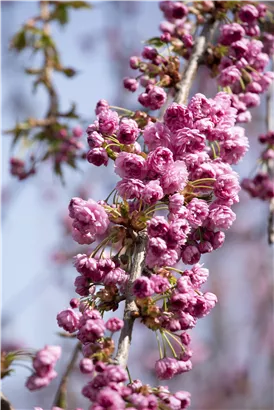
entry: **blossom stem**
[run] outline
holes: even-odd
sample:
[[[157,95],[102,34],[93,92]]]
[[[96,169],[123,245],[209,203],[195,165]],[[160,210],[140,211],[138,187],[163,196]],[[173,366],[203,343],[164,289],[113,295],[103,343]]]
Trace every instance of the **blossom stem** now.
[[[168,295],[163,295],[159,296],[152,300],[155,302],[159,301],[160,300],[168,298]]]
[[[68,378],[74,367],[78,356],[78,354],[81,348],[81,344],[82,343],[78,342],[75,347],[72,354],[71,358],[63,375],[60,383],[53,403],[53,407],[56,406],[60,407],[64,409],[67,407],[67,402],[66,404],[67,398],[66,399],[67,393],[67,386]]]
[[[122,145],[117,143],[116,143],[113,143],[109,144],[104,147],[106,151],[109,147],[113,146],[117,146],[119,147]]]
[[[111,109],[119,110],[122,111],[127,112],[131,115],[135,113],[134,112],[130,110],[120,107],[116,106],[110,106]]]
[[[166,206],[164,207],[160,207],[153,209],[148,212],[146,212],[146,215],[148,215],[153,212],[156,211],[162,210],[166,210],[169,208]]]
[[[212,189],[212,186],[200,185],[195,185],[194,188],[196,189],[197,188]]]
[[[177,354],[176,354],[175,350],[170,341],[166,335],[165,332],[162,332],[162,334],[166,341],[170,349],[171,350],[174,357],[175,358],[177,358]]]
[[[192,186],[193,185],[199,182],[210,181],[210,182],[214,182],[217,180],[214,178],[202,178],[197,180],[196,180],[192,182]]]
[[[183,344],[176,338],[178,337],[176,337],[171,333],[169,331],[165,330],[165,334],[166,333],[176,341],[184,351],[185,349],[185,348]]]
[[[164,358],[162,348],[160,343],[159,336],[157,332],[157,331],[155,332],[157,341],[158,347],[160,358],[161,359],[163,359]]]
[[[94,250],[90,255],[90,258],[94,257],[99,250],[110,241],[114,238],[115,235],[111,235],[109,236],[102,241]]]
[[[114,188],[110,193],[105,200],[106,204],[107,202],[111,196],[115,191],[116,188]]]
[[[210,144],[210,146],[212,150],[213,154],[213,158],[216,159],[217,157],[215,149],[214,144]]]
[[[131,384],[132,382],[132,380],[128,366],[126,366],[126,370],[128,375],[129,381]]]
[[[178,269],[171,267],[164,267],[164,269],[171,270],[172,270],[181,274],[184,274],[184,272]]]

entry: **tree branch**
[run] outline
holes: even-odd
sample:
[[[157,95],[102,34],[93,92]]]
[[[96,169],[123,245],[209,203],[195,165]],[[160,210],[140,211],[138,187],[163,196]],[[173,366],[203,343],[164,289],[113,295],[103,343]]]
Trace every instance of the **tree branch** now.
[[[78,355],[79,352],[81,348],[81,344],[82,343],[78,342],[73,351],[71,358],[63,375],[60,383],[53,403],[53,407],[56,406],[60,407],[64,409],[67,407],[67,384],[69,376],[73,369],[75,365]]]
[[[49,94],[50,104],[48,112],[47,117],[56,116],[58,108],[58,103],[57,94],[54,88],[52,81],[52,76],[54,59],[54,55],[51,45],[45,48],[44,54],[45,58],[44,63],[44,82]],[[50,35],[50,25],[49,21],[50,17],[50,9],[48,1],[42,0],[40,2],[41,18],[43,22],[43,31],[47,36]]]
[[[135,280],[141,276],[145,263],[145,256],[147,240],[147,232],[143,231],[139,232],[136,240],[135,247],[132,257],[132,263],[129,275],[129,279],[126,291],[126,298],[123,321],[124,319],[124,326],[121,332],[118,344],[117,354],[115,360],[117,363],[125,368],[128,360],[130,346],[135,318],[134,313],[139,311],[135,302],[135,298],[132,292],[132,287]],[[212,21],[205,24],[204,28],[201,34],[197,39],[191,56],[183,73],[182,79],[178,85],[178,89],[175,95],[174,101],[180,104],[184,104],[187,100],[190,89],[201,58],[205,53],[208,42],[211,40],[217,26],[217,23]]]
[[[175,95],[174,102],[181,104],[186,104],[191,87],[199,65],[202,58],[207,48],[208,42],[211,41],[218,24],[218,22],[210,21],[205,24],[200,36],[198,36],[195,42],[192,53],[190,57],[182,74],[182,80],[178,83],[177,87],[177,91]]]
[[[1,391],[1,409],[4,410],[14,410],[14,409],[11,404],[8,400]]]
[[[124,326],[121,332],[118,344],[117,354],[115,359],[117,363],[125,368],[127,364],[129,354],[129,350],[131,341],[134,322],[135,318],[133,313],[138,312],[138,308],[135,302],[135,297],[133,294],[132,289],[134,281],[141,276],[145,261],[145,255],[147,240],[147,233],[145,230],[138,233],[135,244],[129,276],[126,292],[126,298],[124,314],[123,321],[124,319]]]
[[[274,83],[272,82],[268,93],[266,99],[266,107],[267,105],[266,114],[266,123],[267,131],[274,131],[273,121],[273,113],[274,105],[273,101],[274,95]],[[270,245],[274,243],[274,198],[271,198],[269,203],[269,207],[268,230],[268,242]],[[267,167],[269,176],[272,181],[274,178],[274,159],[269,159],[267,163]],[[274,65],[274,57],[272,57],[272,62],[271,67],[273,71]]]

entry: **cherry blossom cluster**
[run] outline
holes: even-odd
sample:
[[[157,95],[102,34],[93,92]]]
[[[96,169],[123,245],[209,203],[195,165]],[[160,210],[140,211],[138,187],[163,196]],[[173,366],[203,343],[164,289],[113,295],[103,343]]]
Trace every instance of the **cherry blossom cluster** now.
[[[134,409],[144,410],[148,409],[155,410],[163,408],[167,408],[171,410],[175,410],[184,409],[188,407],[190,403],[190,394],[185,391],[181,391],[171,394],[167,386],[160,386],[152,389],[149,385],[143,385],[140,380],[135,380],[125,384],[128,378],[127,372],[121,366],[113,365],[106,365],[102,362],[98,362],[92,371],[93,377],[91,381],[83,388],[83,394],[94,403],[89,410],[96,410],[109,409],[113,410]]]
[[[248,122],[252,119],[248,109],[260,105],[260,94],[266,92],[274,78],[273,72],[266,71],[269,61],[274,49],[274,38],[273,34],[265,32],[261,34],[260,25],[266,19],[267,8],[263,3],[245,4],[239,1],[231,2],[222,2],[202,1],[185,4],[181,2],[164,1],[159,3],[166,20],[159,25],[163,34],[158,38],[151,39],[142,51],[142,57],[134,56],[130,58],[130,67],[134,70],[138,69],[141,73],[135,78],[128,77],[124,79],[124,87],[133,92],[137,90],[140,83],[146,90],[138,96],[138,100],[143,106],[153,110],[159,109],[166,102],[167,94],[165,90],[169,89],[173,92],[181,78],[180,71],[180,56],[186,60],[190,57],[194,43],[194,32],[198,26],[204,23],[205,17],[209,14],[216,20],[220,20],[219,37],[216,44],[209,44],[204,61],[209,67],[213,76],[217,78],[217,84],[224,90],[233,94],[233,105],[238,111],[237,122]],[[231,22],[225,23],[227,13],[231,18],[231,12],[233,17]]]
[[[91,410],[108,409],[123,409],[128,408],[144,410],[148,408],[155,409],[160,408],[161,403],[169,406],[168,409],[184,409],[190,404],[190,397],[189,393],[183,391],[171,394],[166,386],[162,386],[153,389],[147,385],[142,385],[141,381],[138,380],[125,384],[128,379],[128,374],[122,367],[112,363],[111,356],[114,351],[114,344],[110,337],[105,337],[105,332],[109,331],[111,335],[115,332],[120,331],[124,324],[122,320],[116,317],[112,317],[105,322],[98,310],[93,308],[84,302],[79,303],[78,299],[73,299],[70,304],[74,309],[79,306],[82,313],[76,312],[70,308],[60,312],[57,316],[58,325],[66,331],[70,333],[76,332],[76,336],[83,344],[83,357],[79,364],[80,371],[84,374],[89,375],[90,380],[83,388],[82,392],[85,397],[91,400],[93,404],[90,408]]]
[[[23,180],[36,173],[37,166],[41,161],[50,160],[52,161],[54,169],[57,174],[62,175],[62,167],[65,163],[75,168],[77,160],[85,158],[85,154],[83,150],[84,146],[81,140],[83,133],[81,126],[76,126],[70,131],[66,128],[60,128],[60,130],[51,135],[51,146],[48,151],[41,156],[36,154],[35,151],[31,154],[29,160],[22,160],[21,158],[13,157],[10,160],[10,171],[12,175],[17,177],[19,180]],[[40,143],[42,144],[44,137],[40,134],[41,139]]]
[[[89,150],[84,156],[94,166],[112,166],[119,179],[113,190],[106,199],[97,201],[73,197],[68,207],[73,240],[86,248],[74,257],[74,265],[78,274],[74,283],[77,296],[70,300],[70,307],[58,313],[57,322],[65,336],[77,338],[82,357],[79,364],[79,370],[89,378],[81,393],[91,401],[90,410],[121,410],[125,409],[178,410],[187,408],[190,404],[190,393],[183,391],[172,394],[166,386],[152,387],[137,380],[132,381],[128,367],[117,360],[122,335],[127,329],[128,311],[121,320],[118,315],[105,320],[104,313],[118,310],[122,302],[133,299],[136,309],[130,312],[133,321],[137,319],[154,333],[160,356],[155,365],[155,375],[160,380],[168,380],[192,369],[192,355],[190,330],[217,304],[217,295],[202,289],[210,273],[201,262],[202,255],[217,250],[225,241],[225,231],[231,227],[237,217],[231,207],[239,201],[239,177],[232,167],[241,161],[250,145],[243,129],[235,124],[251,120],[248,109],[261,103],[259,95],[266,91],[274,75],[265,71],[273,48],[273,36],[268,33],[261,34],[259,26],[266,17],[266,7],[260,3],[222,2],[201,1],[190,3],[164,1],[159,4],[166,20],[160,27],[162,35],[148,41],[142,52],[142,57],[130,57],[130,67],[142,73],[135,78],[124,78],[124,87],[135,92],[140,84],[146,89],[137,98],[148,112],[136,111],[111,106],[103,99],[96,104],[96,120],[86,128]],[[209,67],[221,90],[211,99],[198,92],[185,104],[169,103],[182,79],[180,64],[181,56],[187,62],[195,51],[195,32],[200,34],[200,25],[212,24],[216,21],[220,22],[217,44],[208,44],[198,61]],[[33,360],[34,374],[27,380],[27,386],[31,391],[46,386],[56,376],[54,366],[61,353],[57,348],[48,346],[37,354]],[[78,149],[81,131],[77,129],[71,138],[64,130],[58,131],[55,163],[68,162]],[[267,144],[262,163],[267,169],[273,158],[273,132],[261,137],[261,142]],[[132,279],[132,268],[137,257],[135,253],[142,233],[146,239],[139,274]],[[273,185],[268,178],[257,192],[267,192],[268,198],[273,197]],[[13,172],[18,175],[25,172],[23,164],[14,161]],[[160,120],[148,113],[161,108]],[[118,344],[114,341],[113,334],[120,332]],[[255,181],[245,181],[244,187],[251,186]]]
[[[259,169],[256,174],[253,178],[245,178],[242,182],[242,188],[248,192],[252,197],[261,198],[259,199],[268,201],[274,197],[274,190],[273,171],[271,175],[269,169],[272,168],[273,170],[273,166],[274,156],[274,132],[270,130],[267,134],[263,134],[259,136],[259,140],[265,147],[264,151],[263,151],[259,160]]]
[[[220,33],[219,42],[214,51],[222,56],[218,68],[218,84],[224,88],[229,87],[228,91],[233,92],[233,105],[238,111],[237,122],[249,122],[251,119],[251,114],[247,109],[260,105],[260,94],[265,93],[274,79],[274,75],[272,71],[266,71],[268,65],[270,60],[269,56],[273,53],[274,41],[274,36],[270,34],[260,40],[260,30],[259,23],[260,19],[264,18],[267,10],[265,4],[259,3],[256,6],[251,4],[242,5],[235,17],[236,22],[225,24],[221,27]]]
[[[57,377],[57,373],[54,369],[54,367],[61,354],[61,350],[60,346],[52,346],[46,345],[44,348],[38,351],[33,359],[33,363],[34,373],[27,379],[26,386],[31,391],[40,389],[49,385],[52,380]]]
[[[172,104],[166,109],[162,122],[149,119],[146,125],[141,123],[134,113],[127,111],[121,115],[114,111],[105,100],[99,101],[96,108],[97,120],[87,128],[87,139],[90,149],[87,155],[87,160],[97,166],[107,165],[113,160],[115,173],[121,178],[107,200],[96,202],[90,199],[73,198],[69,205],[69,214],[72,220],[73,238],[80,244],[96,244],[90,254],[78,254],[73,262],[79,274],[74,282],[79,298],[70,300],[71,307],[57,314],[58,325],[78,338],[82,345],[84,358],[80,362],[80,370],[85,374],[90,374],[91,379],[83,389],[83,394],[92,401],[92,410],[107,408],[161,408],[161,399],[171,409],[181,409],[189,405],[189,393],[181,392],[171,395],[165,387],[165,396],[160,389],[139,385],[137,390],[127,383],[128,375],[115,361],[115,345],[111,335],[124,327],[124,321],[114,316],[105,322],[101,312],[115,310],[126,297],[132,246],[138,232],[146,230],[148,236],[144,270],[141,276],[134,281],[132,291],[136,298],[137,314],[143,324],[155,332],[158,341],[159,359],[154,366],[158,379],[168,379],[192,369],[189,329],[195,326],[198,318],[206,316],[218,301],[216,295],[200,290],[208,276],[208,270],[198,263],[202,254],[218,249],[223,244],[225,237],[224,230],[230,228],[236,217],[230,206],[238,201],[239,183],[237,175],[230,166],[239,162],[248,149],[248,141],[242,129],[236,126],[237,111],[232,105],[232,98],[228,93],[220,92],[211,100],[200,94],[193,95],[188,105]],[[173,267],[180,261],[193,268],[183,269]]]
[[[10,159],[10,171],[11,175],[16,176],[19,180],[23,180],[27,178],[31,175],[35,174],[35,166],[33,165],[30,166],[28,170],[26,167],[26,164],[24,160],[23,160],[19,158],[13,157],[11,158]]]
[[[183,271],[169,267],[158,269],[154,269],[154,273],[149,277],[143,276],[136,280],[134,284],[133,291],[137,299],[137,304],[140,309],[143,323],[158,334],[157,338],[162,340],[162,348],[159,340],[159,347],[160,359],[156,362],[155,367],[156,374],[159,379],[170,379],[176,375],[186,372],[192,369],[192,364],[190,360],[192,356],[192,351],[189,345],[191,340],[190,336],[186,331],[193,328],[196,324],[198,319],[207,315],[217,302],[217,297],[213,293],[207,292],[203,294],[200,289],[201,285],[206,282],[209,272],[199,264],[195,264],[191,269]],[[171,357],[165,352],[169,349]]]
[[[33,91],[43,87],[48,99],[48,104],[43,117],[39,118],[32,117],[16,122],[11,129],[4,131],[12,137],[12,148],[19,145],[20,158],[11,158],[11,174],[16,176],[19,180],[23,180],[37,173],[40,164],[46,161],[50,163],[54,173],[63,179],[63,169],[65,164],[73,168],[77,167],[79,160],[84,159],[81,144],[78,140],[82,133],[81,127],[75,127],[71,132],[72,122],[80,119],[75,102],[65,111],[60,109],[61,103],[59,94],[60,90],[56,88],[53,76],[57,73],[71,79],[77,74],[75,68],[64,65],[54,37],[52,33],[52,25],[59,24],[63,26],[69,22],[68,13],[70,9],[90,9],[90,3],[83,1],[77,3],[73,0],[60,4],[56,2],[42,2],[38,4],[38,13],[25,21],[22,26],[13,36],[10,42],[10,48],[18,53],[23,53],[39,55],[38,61],[33,66],[29,57],[23,72],[32,78]],[[25,154],[23,160],[22,150]]]

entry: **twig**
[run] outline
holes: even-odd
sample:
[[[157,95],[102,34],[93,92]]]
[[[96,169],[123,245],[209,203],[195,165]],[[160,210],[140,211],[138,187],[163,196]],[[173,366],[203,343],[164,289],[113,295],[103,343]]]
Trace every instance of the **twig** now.
[[[132,291],[132,287],[134,282],[137,278],[141,276],[144,267],[145,259],[145,255],[147,240],[147,233],[144,229],[144,231],[139,232],[135,242],[135,246],[132,257],[132,264],[130,270],[129,278],[126,291],[126,298],[124,314],[123,321],[124,319],[124,326],[121,332],[118,344],[117,354],[115,359],[118,364],[126,368],[129,354],[129,350],[131,341],[134,322],[135,318],[133,313],[138,312],[138,308],[135,302],[135,298]]]
[[[208,42],[212,40],[213,35],[217,27],[218,22],[210,21],[204,25],[201,35],[197,37],[191,56],[187,63],[182,75],[182,80],[178,83],[177,87],[178,89],[175,95],[174,102],[181,104],[186,104],[190,90],[192,84],[200,62],[207,48]]]
[[[272,82],[268,93],[266,99],[266,123],[267,131],[274,131],[273,121],[272,123],[274,106],[273,100],[274,96],[274,83]],[[274,198],[271,198],[269,203],[269,207],[268,230],[268,242],[270,245],[274,243]],[[267,167],[269,176],[272,181],[274,178],[274,159],[269,159],[267,163]],[[273,71],[274,65],[274,57],[272,57],[272,62],[271,66]]]
[[[64,409],[66,408],[67,404],[66,405],[67,397],[66,399],[67,393],[67,386],[68,378],[74,367],[78,356],[78,354],[81,348],[81,344],[82,343],[78,342],[73,351],[71,358],[63,375],[60,383],[53,403],[53,407],[58,406]]]
[[[14,410],[14,409],[11,404],[8,400],[1,391],[1,410]]]
[[[135,302],[135,298],[132,292],[132,287],[135,280],[141,276],[145,264],[145,260],[147,237],[147,231],[141,231],[138,235],[135,244],[135,248],[132,257],[132,264],[130,270],[129,279],[126,291],[126,300],[124,314],[124,326],[121,332],[118,344],[117,354],[115,359],[116,363],[126,368],[128,359],[130,346],[135,318],[134,313],[138,312],[138,308]],[[186,102],[200,59],[205,53],[208,42],[211,40],[216,28],[216,22],[209,22],[205,24],[202,34],[196,41],[192,56],[188,62],[181,81],[178,85],[178,90],[175,96],[174,101],[181,104]]]
[[[53,51],[51,46],[45,48],[44,55],[45,55],[44,70],[44,83],[48,91],[50,100],[50,104],[48,112],[47,117],[56,116],[58,109],[58,101],[57,94],[54,88],[52,81],[52,76],[54,60],[54,56]],[[50,13],[49,2],[44,0],[40,2],[41,18],[43,22],[43,31],[46,35],[50,35],[50,25],[49,21],[50,17]]]

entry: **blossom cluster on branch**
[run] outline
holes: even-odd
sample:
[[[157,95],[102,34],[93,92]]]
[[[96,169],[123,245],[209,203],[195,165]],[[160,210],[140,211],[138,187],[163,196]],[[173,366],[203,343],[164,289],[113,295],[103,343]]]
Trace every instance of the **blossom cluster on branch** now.
[[[111,166],[120,179],[107,198],[97,202],[91,199],[72,198],[69,205],[69,215],[72,221],[72,237],[79,245],[93,245],[89,252],[75,255],[74,265],[78,273],[75,282],[76,298],[71,299],[70,306],[57,314],[57,323],[68,335],[79,340],[54,402],[55,409],[68,407],[62,396],[67,378],[81,347],[80,371],[90,377],[82,392],[83,396],[90,400],[90,410],[180,410],[190,406],[190,393],[183,391],[171,393],[167,385],[154,387],[132,379],[127,364],[135,319],[139,321],[154,333],[159,356],[155,364],[155,374],[159,380],[167,380],[192,369],[191,357],[196,353],[192,351],[190,331],[217,303],[217,295],[203,289],[209,273],[200,260],[203,254],[214,252],[224,244],[226,232],[237,218],[232,208],[239,200],[239,177],[232,167],[241,161],[248,149],[249,145],[244,129],[235,124],[252,119],[248,109],[259,104],[261,95],[268,87],[274,75],[264,71],[273,50],[273,37],[259,30],[267,15],[267,8],[262,3],[220,2],[202,1],[190,3],[164,1],[159,4],[167,20],[161,24],[162,36],[151,40],[143,49],[142,58],[132,57],[129,65],[142,73],[138,79],[126,78],[123,86],[134,92],[140,83],[146,88],[137,99],[147,110],[143,111],[111,106],[104,98],[97,103],[95,121],[87,127],[87,161],[96,166]],[[198,92],[186,102],[179,99],[178,92],[187,97],[199,64],[203,63],[209,67],[221,89],[212,99]],[[44,371],[43,353],[39,352],[33,362],[35,372],[26,384],[33,390],[42,387],[39,379]],[[124,305],[123,319],[117,315],[105,320],[104,312],[116,312],[120,304]],[[269,133],[262,142],[270,144],[266,152],[271,155],[273,134]],[[214,29],[218,21],[217,44],[213,45]],[[150,110],[162,109],[158,119],[151,115]],[[46,376],[51,373],[54,360],[47,363]],[[181,55],[185,60],[183,73],[179,71]],[[196,45],[203,36],[206,45],[200,48]],[[112,336],[120,331],[119,341],[116,345]]]
[[[269,200],[274,198],[274,187],[273,176],[269,172],[270,165],[274,158],[274,148],[273,150],[274,142],[274,132],[270,130],[267,134],[263,134],[259,136],[259,142],[265,146],[265,148],[261,154],[259,167],[260,169],[253,178],[245,178],[242,182],[242,187],[253,197],[259,198],[263,200]]]
[[[194,2],[189,5],[182,2],[163,1],[159,5],[166,19],[160,24],[161,36],[150,39],[144,48],[141,57],[132,56],[130,60],[130,67],[135,70],[139,70],[140,74],[135,78],[128,77],[124,79],[124,87],[134,93],[141,84],[146,90],[139,95],[138,100],[143,106],[153,110],[159,109],[166,102],[167,92],[172,95],[180,82],[182,76],[180,72],[180,58],[183,57],[187,61],[193,51],[195,39],[207,19],[211,25],[215,20],[219,21],[219,33],[215,33],[215,41],[208,44],[206,51],[201,62],[209,68],[211,75],[217,79],[216,86],[232,95],[232,106],[237,109],[237,122],[251,122],[251,114],[248,109],[260,105],[260,95],[268,89],[274,77],[273,71],[266,71],[270,56],[274,50],[273,34],[263,31],[263,23],[271,15],[264,4],[255,2],[243,3],[239,1],[230,2],[224,1],[200,1]],[[164,53],[167,48],[168,54]]]
[[[61,112],[58,91],[53,81],[53,73],[60,73],[69,78],[74,77],[77,73],[74,68],[64,66],[61,60],[59,51],[51,32],[51,23],[57,22],[64,26],[68,21],[68,15],[69,9],[76,9],[91,8],[86,1],[68,1],[61,3],[57,1],[40,1],[40,13],[29,19],[19,31],[12,38],[10,48],[19,53],[28,50],[41,57],[42,62],[40,67],[29,67],[25,69],[25,73],[33,77],[33,93],[40,87],[45,88],[49,102],[45,116],[41,118],[29,118],[16,124],[14,128],[4,131],[13,137],[13,147],[19,145],[25,156],[23,159],[21,155],[10,157],[10,168],[11,174],[19,179],[23,180],[36,173],[39,166],[42,162],[50,160],[54,173],[62,178],[64,164],[76,169],[78,160],[85,159],[84,146],[80,139],[83,133],[81,125],[73,126],[73,122],[81,120],[74,103],[66,112]]]

